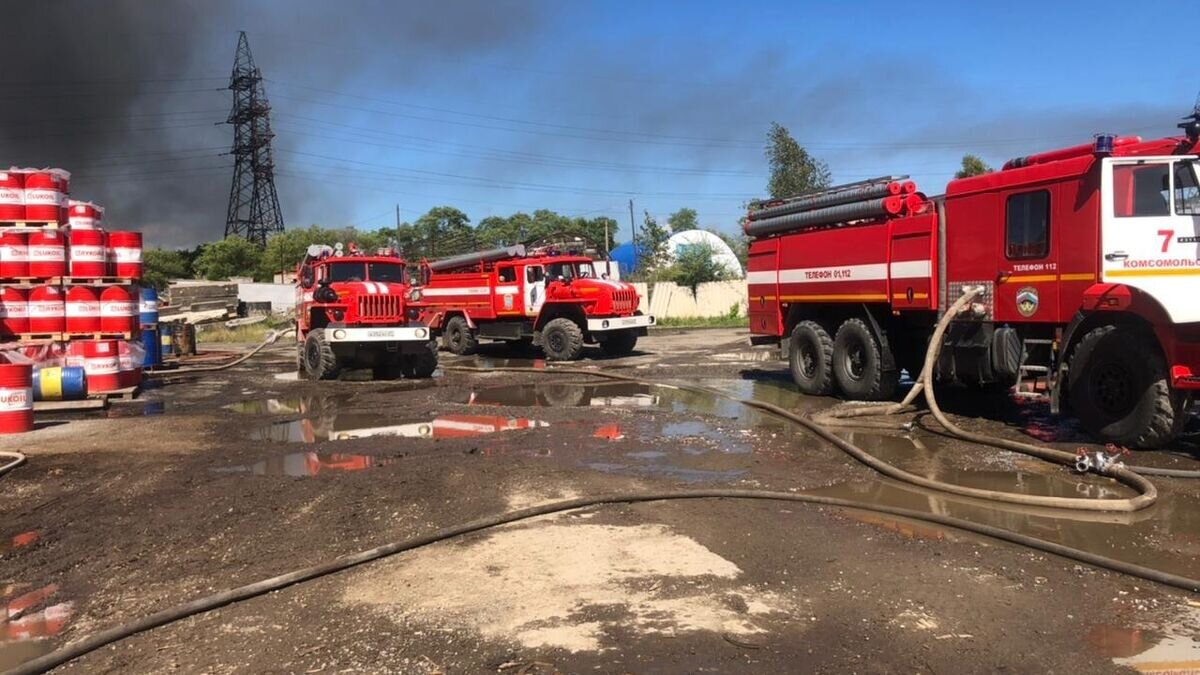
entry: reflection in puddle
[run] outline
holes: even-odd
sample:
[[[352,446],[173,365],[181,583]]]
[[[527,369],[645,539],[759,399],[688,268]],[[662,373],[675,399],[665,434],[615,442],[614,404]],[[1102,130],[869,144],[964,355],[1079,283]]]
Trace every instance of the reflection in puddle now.
[[[73,613],[73,602],[55,602],[59,587],[53,583],[38,588],[30,584],[12,583],[0,587],[0,600],[5,606],[4,620],[0,622],[0,669],[6,670],[51,651],[52,645],[48,639],[56,636],[63,630]]]
[[[13,550],[33,545],[40,539],[40,532],[36,530],[31,530],[0,539],[0,555],[3,555]]]
[[[212,470],[221,473],[245,473],[256,475],[301,477],[312,477],[323,473],[352,472],[390,465],[399,460],[392,458],[382,458],[369,455],[356,454],[304,452],[297,452],[247,465],[217,468]]]
[[[1084,636],[1088,644],[1098,653],[1113,660],[1114,664],[1129,667],[1141,673],[1158,673],[1179,675],[1200,673],[1200,614],[1200,610],[1192,608],[1185,615],[1161,630],[1155,631],[1109,625],[1096,625]]]
[[[464,402],[470,405],[485,405],[543,407],[573,407],[582,406],[605,407],[651,407],[659,405],[660,399],[653,386],[630,383],[580,384],[576,383],[540,383],[502,386],[473,390]]]
[[[166,406],[165,401],[159,400],[136,400],[113,405],[106,412],[106,417],[111,418],[122,418],[131,417],[154,416],[164,414]]]
[[[337,414],[329,416],[274,423],[250,430],[249,436],[251,440],[309,443],[387,436],[411,438],[438,439],[478,436],[497,432],[549,427],[549,423],[535,419],[488,415],[443,415],[428,421],[380,425],[381,416],[366,414]]]

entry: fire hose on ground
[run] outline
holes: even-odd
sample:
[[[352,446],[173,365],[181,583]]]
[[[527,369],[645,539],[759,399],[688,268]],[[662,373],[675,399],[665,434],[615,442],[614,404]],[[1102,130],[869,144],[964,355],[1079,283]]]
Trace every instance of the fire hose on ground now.
[[[205,612],[384,558],[464,535],[543,516],[599,505],[709,499],[736,499],[803,503],[879,513],[950,527],[1045,552],[1101,568],[1193,592],[1200,592],[1200,581],[983,524],[932,513],[816,495],[764,490],[717,489],[630,493],[571,499],[483,518],[418,537],[384,545],[189,601],[89,636],[8,670],[8,675],[30,675],[46,671],[125,638]],[[448,366],[446,370],[468,372],[527,372],[539,374],[580,374],[655,386],[697,391],[725,396],[792,421],[875,469],[900,480],[920,479],[922,486],[958,494],[989,493],[999,501],[1045,506],[1044,498],[1000,492],[973,490],[926,479],[891,466],[832,433],[823,425],[767,402],[739,399],[705,387],[669,384],[580,368],[480,368]],[[858,407],[842,417],[904,412],[923,388],[933,414],[949,433],[969,440],[1040,457],[1062,464],[1074,464],[1075,456],[1062,451],[965,432],[952,424],[938,408],[929,380],[930,358],[920,380],[902,403]],[[1132,511],[1152,504],[1157,494],[1153,485],[1130,469],[1110,464],[1100,470],[1140,491],[1139,496],[1124,500],[1056,500],[1051,505],[1061,509],[1064,503],[1094,502],[1102,507],[1070,504],[1069,509]],[[939,325],[927,355],[935,357],[946,323],[971,300],[969,295],[960,299]],[[191,370],[220,370],[244,361],[278,337],[277,333],[239,361],[217,367]]]

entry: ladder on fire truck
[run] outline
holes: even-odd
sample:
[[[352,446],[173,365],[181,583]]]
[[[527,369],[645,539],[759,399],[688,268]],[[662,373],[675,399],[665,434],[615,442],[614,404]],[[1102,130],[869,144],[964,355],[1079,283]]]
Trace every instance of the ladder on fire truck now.
[[[1022,398],[1042,398],[1048,395],[1050,390],[1055,339],[1043,339],[1027,338],[1022,340],[1023,346],[1017,381],[1013,388],[1014,396]],[[1028,363],[1031,346],[1038,348],[1045,347],[1047,354],[1045,365]],[[1045,389],[1039,393],[1037,382],[1045,377]],[[1027,392],[1025,384],[1030,385]]]

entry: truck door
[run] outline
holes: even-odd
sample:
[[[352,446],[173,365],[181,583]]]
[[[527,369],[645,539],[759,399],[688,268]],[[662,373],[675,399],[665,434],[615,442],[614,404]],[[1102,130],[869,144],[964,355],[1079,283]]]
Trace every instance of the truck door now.
[[[1103,196],[1100,259],[1103,281],[1135,287],[1154,297],[1177,323],[1200,321],[1200,302],[1195,302],[1196,281],[1200,276],[1200,193],[1196,160],[1192,158],[1159,157],[1139,159],[1110,158],[1104,161],[1101,186]]]
[[[995,289],[995,321],[1015,322],[1058,321],[1058,267],[1059,231],[1065,224],[1061,217],[1062,210],[1056,208],[1057,186],[1051,185],[1007,193],[1004,197],[1003,235]]]
[[[521,289],[518,278],[519,267],[512,263],[499,263],[496,267],[496,283],[492,300],[494,304],[494,311],[498,314],[521,314]]]
[[[523,280],[523,296],[526,316],[534,317],[538,315],[545,300],[545,275],[544,268],[540,265],[526,265]]]

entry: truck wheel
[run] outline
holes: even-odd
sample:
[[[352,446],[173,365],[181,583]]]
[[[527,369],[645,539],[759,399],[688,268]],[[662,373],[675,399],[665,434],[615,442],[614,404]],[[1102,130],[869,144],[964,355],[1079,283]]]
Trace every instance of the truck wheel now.
[[[570,319],[559,317],[548,322],[542,332],[542,347],[548,361],[566,361],[578,359],[583,349],[583,334],[578,325]]]
[[[833,343],[833,373],[838,386],[843,394],[853,400],[885,400],[893,395],[898,385],[899,376],[896,370],[884,371],[884,347],[863,320],[853,318],[841,323]]]
[[[799,322],[791,333],[789,352],[789,361],[792,377],[801,392],[811,395],[829,395],[833,388],[833,358],[834,342],[826,330],[818,323],[808,320]]]
[[[478,342],[465,318],[458,316],[454,316],[446,324],[444,336],[444,343],[446,348],[453,353],[459,355],[471,355],[477,352]]]
[[[438,355],[436,342],[431,341],[424,352],[404,355],[401,368],[405,378],[416,378],[423,379],[431,377],[438,365]]]
[[[328,380],[336,378],[340,369],[340,365],[337,358],[325,337],[324,330],[318,329],[309,332],[304,342],[303,363],[305,376],[311,380]]]
[[[606,355],[613,356],[627,355],[633,351],[638,340],[638,334],[633,330],[621,330],[613,331],[600,345],[601,349]]]
[[[1150,336],[1138,328],[1110,325],[1093,329],[1081,339],[1069,364],[1068,400],[1072,411],[1087,432],[1101,441],[1140,448],[1152,448],[1162,446],[1176,435],[1184,420],[1184,397],[1170,389],[1165,364]]]

